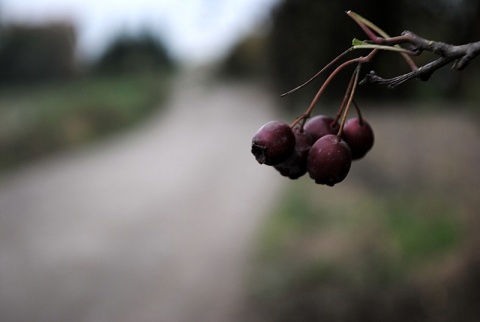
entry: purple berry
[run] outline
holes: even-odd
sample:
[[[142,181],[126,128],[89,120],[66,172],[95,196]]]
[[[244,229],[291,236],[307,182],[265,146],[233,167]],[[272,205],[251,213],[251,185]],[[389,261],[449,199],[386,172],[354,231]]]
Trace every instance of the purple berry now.
[[[344,128],[342,134],[342,138],[346,141],[349,146],[351,150],[352,155],[352,159],[355,160],[362,158],[372,147],[374,143],[374,134],[372,129],[368,123],[362,118],[361,122],[359,118],[351,118],[345,123]]]
[[[327,134],[319,139],[312,145],[307,158],[307,170],[311,178],[314,179],[317,184],[325,184],[331,186],[344,180],[350,170],[351,162],[351,152],[349,147],[345,141],[332,134]]]
[[[305,124],[304,129],[308,132],[312,134],[314,141],[315,141],[324,136],[328,134],[336,134],[339,129],[339,124],[335,122],[333,118],[323,115],[318,115],[309,119]]]
[[[261,164],[272,165],[276,165],[281,163],[287,159],[291,155],[294,150],[295,144],[295,137],[292,130],[289,125],[281,121],[270,121],[263,125],[255,134],[252,140],[251,151],[254,155],[257,161]]]
[[[291,179],[297,179],[302,176],[307,172],[307,156],[311,146],[313,143],[313,138],[310,133],[309,133],[298,127],[293,128],[293,132],[295,136],[295,148],[293,152],[287,160],[275,166],[275,169],[279,171],[281,175],[288,177]]]

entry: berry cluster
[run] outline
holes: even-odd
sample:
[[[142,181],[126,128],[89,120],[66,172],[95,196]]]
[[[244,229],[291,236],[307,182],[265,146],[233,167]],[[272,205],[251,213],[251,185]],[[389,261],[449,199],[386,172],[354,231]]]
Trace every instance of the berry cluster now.
[[[351,59],[342,63],[334,69],[321,86],[305,113],[296,118],[294,122],[290,125],[281,121],[271,121],[262,126],[255,134],[252,140],[251,151],[259,163],[272,166],[283,175],[292,179],[296,179],[307,173],[316,183],[332,186],[344,180],[349,172],[352,161],[362,158],[372,147],[374,143],[374,135],[371,127],[362,117],[361,111],[354,99],[361,69],[364,64],[370,62],[380,50],[393,50],[405,55],[412,52],[393,46],[385,46],[363,42],[354,39],[350,48],[334,59],[308,81],[281,96],[284,96],[294,92],[308,84],[339,61],[343,57],[355,49],[372,49],[368,55]],[[314,107],[327,86],[340,71],[353,64],[357,64],[349,83],[339,110],[334,118],[324,115],[311,116]],[[387,36],[381,29],[359,15],[349,11],[348,13],[374,41]],[[352,104],[356,107],[358,117],[347,119],[348,113]],[[410,58],[406,57],[407,62],[411,62]]]
[[[344,180],[350,169],[352,160],[360,159],[370,150],[374,142],[373,132],[369,124],[362,118],[360,109],[353,99],[357,84],[370,82],[386,85],[391,88],[415,78],[427,81],[433,72],[453,61],[457,70],[463,70],[476,55],[480,42],[458,46],[427,40],[407,31],[396,37],[390,37],[387,33],[365,18],[351,11],[347,11],[347,15],[357,23],[369,38],[368,40],[352,39],[352,46],[331,61],[321,70],[305,83],[282,95],[290,94],[308,84],[354,50],[370,50],[366,56],[357,56],[338,65],[325,80],[305,112],[290,125],[280,121],[272,121],[267,123],[258,130],[253,137],[251,150],[259,163],[273,166],[284,176],[295,180],[308,172],[310,176],[317,183],[332,186]],[[349,83],[342,103],[335,118],[321,115],[310,118],[314,107],[327,86],[340,71],[354,64],[357,65]],[[360,83],[359,76],[362,65],[372,62],[380,51],[390,51],[401,55],[412,71],[389,79],[384,79],[371,70]],[[411,57],[420,55],[423,51],[430,51],[442,57],[418,68]],[[357,110],[358,117],[347,120],[348,111],[352,103]],[[401,44],[410,44],[410,49],[403,48]]]
[[[370,150],[374,142],[374,136],[371,127],[359,114],[359,117],[352,118],[339,124],[338,120],[324,115],[319,115],[311,118],[304,124],[295,123],[291,126],[281,121],[271,121],[263,125],[255,134],[252,140],[251,151],[259,163],[272,166],[282,175],[296,180],[308,172],[310,177],[318,184],[324,184],[331,186],[344,180],[350,169],[352,160],[360,159]]]

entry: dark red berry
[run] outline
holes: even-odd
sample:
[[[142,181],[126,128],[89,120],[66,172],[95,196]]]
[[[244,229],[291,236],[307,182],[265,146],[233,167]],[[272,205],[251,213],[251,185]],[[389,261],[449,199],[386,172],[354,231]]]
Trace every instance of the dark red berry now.
[[[368,123],[364,119],[360,120],[359,118],[353,118],[346,121],[342,134],[342,138],[346,141],[349,146],[351,150],[353,160],[359,159],[363,157],[372,147],[374,143],[374,134],[372,129]]]
[[[345,141],[332,134],[328,134],[320,138],[312,145],[307,158],[307,170],[311,178],[314,179],[317,184],[325,184],[331,186],[344,180],[350,170],[351,162],[351,152],[349,147]]]
[[[295,136],[295,148],[293,152],[287,160],[274,167],[279,171],[281,175],[288,177],[291,179],[297,179],[302,176],[307,172],[307,156],[310,148],[313,143],[313,138],[310,133],[309,133],[298,127],[293,128],[293,132]]]
[[[279,164],[287,159],[291,155],[294,150],[295,144],[295,137],[292,130],[289,125],[281,121],[270,121],[263,125],[255,134],[252,140],[251,151],[254,155],[256,159],[260,164],[273,165]]]
[[[305,131],[311,133],[315,141],[327,134],[336,134],[339,129],[339,125],[336,121],[335,123],[333,118],[323,115],[318,115],[311,118],[306,122],[304,127]]]

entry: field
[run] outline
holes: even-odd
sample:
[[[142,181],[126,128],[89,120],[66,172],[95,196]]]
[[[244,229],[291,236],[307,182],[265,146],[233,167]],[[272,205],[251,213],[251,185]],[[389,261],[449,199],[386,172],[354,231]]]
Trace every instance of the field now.
[[[166,98],[168,87],[166,78],[145,74],[131,74],[119,76],[106,76],[86,77],[60,82],[51,82],[46,84],[13,86],[0,88],[0,171],[43,157],[53,152],[84,144],[109,134],[129,127],[147,116],[150,112],[159,107],[162,101]]]

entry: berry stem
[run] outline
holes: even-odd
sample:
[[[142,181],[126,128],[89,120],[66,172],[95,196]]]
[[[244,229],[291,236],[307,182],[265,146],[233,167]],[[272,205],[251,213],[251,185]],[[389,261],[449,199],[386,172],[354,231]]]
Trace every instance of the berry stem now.
[[[378,51],[378,49],[374,49],[374,50],[370,52],[367,56],[363,57],[363,56],[356,58],[350,60],[345,62],[336,68],[329,76],[326,80],[315,96],[305,114],[309,117],[315,105],[326,87],[336,75],[340,71],[347,66],[353,63],[358,63],[358,65],[365,63],[370,61]],[[358,73],[352,87],[353,93],[357,82],[358,82]]]
[[[304,83],[287,92],[280,95],[282,97],[286,96],[302,88],[307,85],[311,82],[316,78],[322,74],[325,70],[329,68],[344,56],[353,50],[352,46],[331,61],[318,72],[308,80]]]
[[[304,126],[306,119],[310,116],[308,116],[304,113],[303,113],[294,120],[290,126],[292,129],[298,124],[300,124],[300,127],[303,131],[303,126]]]
[[[355,100],[354,98],[352,101],[352,102],[354,105],[356,109],[359,121],[359,124],[362,125],[363,125],[363,119],[362,114],[358,105]]]
[[[378,49],[386,51],[398,52],[398,53],[407,55],[408,58],[410,54],[412,56],[418,55],[417,54],[417,52],[400,47],[384,45],[370,43],[360,42],[356,41],[354,45],[351,47],[353,50],[360,49]]]
[[[344,68],[351,64],[356,63],[360,65],[364,63],[370,62],[371,60],[379,50],[378,48],[374,48],[366,57],[361,56],[347,61],[338,66],[328,77],[324,82],[316,94],[306,111],[306,112],[296,118],[290,126],[292,128],[301,121],[305,123],[305,120],[309,118],[313,110],[321,95],[324,91],[333,78]],[[358,82],[358,74],[356,77],[357,80],[354,82]],[[356,84],[353,85],[356,87]]]
[[[305,120],[309,118],[312,113],[313,109],[317,103],[320,97],[335,76],[343,69],[349,65],[354,63],[358,63],[357,69],[359,69],[359,66],[370,61],[377,53],[380,49],[374,47],[372,51],[366,56],[362,56],[348,60],[344,62],[333,71],[327,78],[320,88],[305,112],[301,115],[296,118],[290,126],[292,128],[299,123],[302,122],[300,126],[303,127]],[[353,46],[333,60],[319,72],[312,79],[308,80],[305,84],[301,85],[294,89],[282,95],[283,96],[293,92],[302,87],[310,82],[323,71],[334,63],[340,58],[353,49]],[[353,86],[353,92],[355,92],[354,88],[357,86],[358,80],[358,71],[355,78],[355,84],[351,86]],[[351,103],[351,99],[348,104],[349,106]],[[340,112],[341,115],[341,109]]]
[[[333,78],[344,68],[351,64],[355,63],[359,63],[364,57],[358,57],[360,58],[355,58],[350,60],[343,63],[334,70],[325,81],[315,96],[308,108],[305,114],[308,118],[309,117],[314,107],[318,101],[321,95],[324,91]]]
[[[352,11],[347,11],[347,15],[351,17],[362,29],[373,42],[378,44],[382,42],[386,39],[391,38],[387,33],[373,23],[367,19],[356,13]],[[408,53],[402,52],[400,53],[413,72],[418,68],[415,63],[409,55]],[[382,37],[377,37],[373,31],[374,31]],[[402,48],[397,44],[392,47]]]
[[[351,90],[352,92],[353,83],[355,79],[355,73],[353,73],[351,77],[346,91],[342,102],[335,118],[333,122],[333,124],[336,124],[339,120],[345,107],[350,96]]]
[[[362,64],[363,63],[359,62],[353,74],[353,79],[354,79],[352,88],[350,92],[348,101],[346,106],[344,110],[343,116],[341,121],[339,130],[337,134],[337,139],[341,139],[342,134],[343,130],[349,110],[350,107],[353,100],[357,84],[358,84],[358,79]]]

